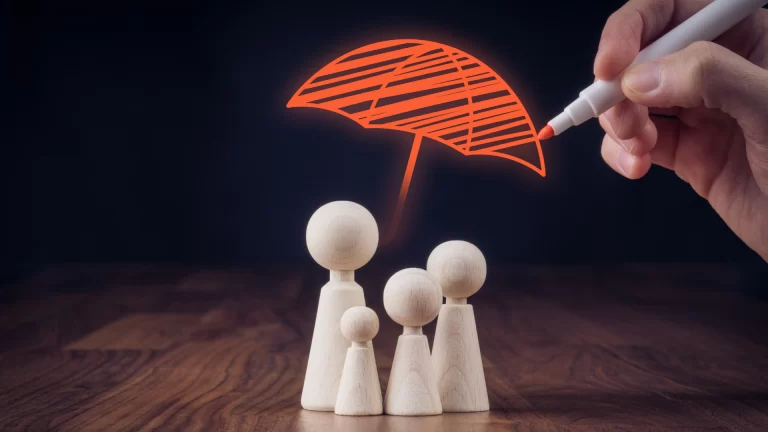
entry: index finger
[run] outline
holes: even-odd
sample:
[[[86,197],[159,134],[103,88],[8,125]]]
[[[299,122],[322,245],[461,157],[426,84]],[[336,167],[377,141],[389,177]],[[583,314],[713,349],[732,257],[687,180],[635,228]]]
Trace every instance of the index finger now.
[[[607,80],[613,79],[631,64],[641,49],[657,38],[669,28],[670,24],[683,21],[707,5],[709,0],[631,0],[609,17],[603,30],[594,65],[594,74],[598,79]]]

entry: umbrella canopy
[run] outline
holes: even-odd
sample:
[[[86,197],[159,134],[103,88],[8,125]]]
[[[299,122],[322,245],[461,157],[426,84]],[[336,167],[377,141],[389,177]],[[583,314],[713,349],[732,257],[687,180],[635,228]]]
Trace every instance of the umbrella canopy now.
[[[414,141],[402,185],[389,238],[395,233],[403,209],[422,139],[426,137],[446,145],[467,156],[480,155],[501,157],[522,164],[542,176],[546,175],[543,153],[533,125],[523,105],[509,86],[489,67],[474,57],[460,50],[443,44],[420,40],[391,40],[372,44],[355,50],[333,61],[315,74],[298,90],[288,103],[288,107],[311,107],[332,111],[351,119],[366,128],[380,128],[398,130],[414,134]],[[539,159],[533,163],[519,157],[523,146],[535,147]]]

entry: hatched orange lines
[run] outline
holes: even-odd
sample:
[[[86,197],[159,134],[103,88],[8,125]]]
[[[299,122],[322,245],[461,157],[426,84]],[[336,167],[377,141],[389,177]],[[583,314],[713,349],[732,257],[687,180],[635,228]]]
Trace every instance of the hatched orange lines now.
[[[440,43],[418,40],[392,40],[371,44],[353,51],[335,60],[313,75],[294,95],[288,103],[288,107],[312,107],[332,111],[349,118],[366,128],[394,129],[414,134],[414,142],[404,177],[389,240],[394,235],[403,209],[422,139],[426,137],[448,146],[465,155],[483,155],[500,157],[517,162],[545,177],[546,173],[541,146],[530,118],[512,89],[489,67],[474,57],[462,51]],[[535,164],[517,156],[520,146],[535,146],[538,159]]]

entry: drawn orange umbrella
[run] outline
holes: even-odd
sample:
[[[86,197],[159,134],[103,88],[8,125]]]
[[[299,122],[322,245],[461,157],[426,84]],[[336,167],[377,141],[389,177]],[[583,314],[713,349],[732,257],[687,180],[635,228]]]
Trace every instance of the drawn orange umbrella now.
[[[378,128],[398,130],[414,134],[414,140],[405,172],[388,239],[394,236],[400,220],[423,137],[427,137],[450,147],[466,156],[480,155],[501,157],[522,164],[545,177],[546,173],[541,146],[530,118],[522,104],[510,87],[489,67],[474,57],[460,50],[443,44],[420,40],[390,40],[361,47],[335,60],[320,70],[301,86],[288,103],[288,107],[309,107],[329,110],[353,120],[365,128]],[[520,155],[521,146],[535,146],[538,156],[538,166],[514,155]]]

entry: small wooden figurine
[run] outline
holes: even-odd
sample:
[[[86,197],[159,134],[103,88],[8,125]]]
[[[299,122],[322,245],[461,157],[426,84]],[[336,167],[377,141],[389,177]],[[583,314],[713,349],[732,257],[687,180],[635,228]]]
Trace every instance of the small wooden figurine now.
[[[484,256],[478,248],[468,242],[460,241],[448,241],[436,247],[428,258],[427,269],[440,284],[447,302],[441,308],[438,318],[432,353],[432,361],[437,380],[442,407],[445,412],[473,412],[489,410],[489,403],[485,380],[473,307],[467,303],[467,298],[477,292],[485,281],[487,268]]]
[[[434,277],[422,269],[410,268],[395,273],[389,280],[384,289],[384,306],[388,315],[397,323],[404,326],[403,334],[399,336],[385,398],[384,407],[386,414],[405,416],[434,415],[443,413],[435,377],[431,363],[427,338],[422,332],[422,327],[435,319],[440,309],[442,298],[440,285]]]
[[[381,389],[373,349],[368,343],[379,331],[379,321],[375,312],[367,307],[357,306],[349,309],[342,316],[340,326],[342,334],[353,343],[347,350],[335,407],[335,414],[353,416],[376,415],[382,414],[383,409]]]

